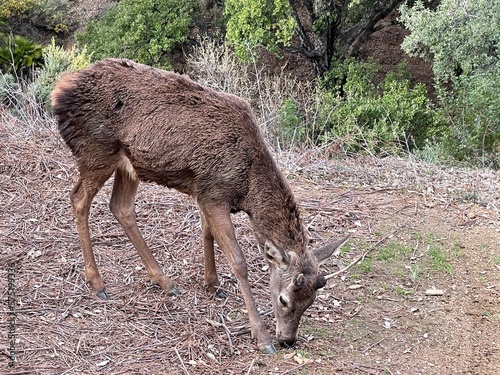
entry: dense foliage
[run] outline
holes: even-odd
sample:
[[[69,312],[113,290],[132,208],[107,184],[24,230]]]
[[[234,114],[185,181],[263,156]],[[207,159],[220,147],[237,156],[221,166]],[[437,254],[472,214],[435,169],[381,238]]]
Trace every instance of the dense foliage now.
[[[500,163],[500,65],[498,53],[500,37],[500,3],[487,0],[442,0],[429,9],[421,0],[409,1],[401,7],[401,22],[411,31],[402,46],[408,53],[425,58],[432,62],[436,79],[435,94],[432,101],[424,84],[414,82],[404,62],[381,78],[377,61],[360,61],[354,57],[368,35],[377,28],[377,21],[403,1],[371,0],[343,1],[225,0],[223,24],[220,17],[221,8],[212,15],[212,7],[197,0],[123,0],[111,3],[102,16],[86,23],[73,48],[67,51],[53,43],[45,47],[23,36],[3,34],[0,46],[0,100],[20,110],[25,92],[43,108],[48,108],[50,92],[62,73],[83,68],[93,61],[107,57],[123,57],[163,68],[169,68],[169,52],[187,41],[197,45],[187,57],[186,70],[202,83],[239,95],[250,101],[262,127],[273,144],[280,148],[306,147],[313,144],[350,154],[398,155],[409,152],[432,162],[463,162],[498,168]],[[0,20],[27,19],[55,32],[70,30],[67,9],[70,0],[6,0],[0,4]],[[311,59],[316,68],[317,79],[308,83],[285,74],[267,75],[260,70],[256,47],[263,47],[279,54],[284,51],[300,53]],[[215,34],[221,28],[226,30],[225,39],[220,40],[200,31],[210,32],[210,21]]]
[[[0,4],[0,19],[6,19],[10,17],[21,15],[26,13],[37,5],[38,0],[3,0]]]
[[[313,2],[305,0],[290,1],[284,0],[225,0],[225,14],[227,18],[227,32],[226,37],[229,43],[234,46],[239,55],[248,56],[250,50],[261,46],[275,53],[281,49],[302,55],[313,63],[318,73],[323,74],[327,73],[335,61],[348,56],[356,56],[367,37],[376,30],[376,24],[398,6],[404,0],[358,0],[354,1],[346,0],[318,0]]]
[[[88,46],[89,51],[93,52],[95,60],[107,57],[118,57],[129,58],[142,63],[162,67],[169,67],[166,56],[176,45],[187,40],[189,29],[197,14],[198,4],[195,0],[180,1],[176,0],[125,0],[112,4],[103,17],[92,21],[87,24],[85,31],[76,37],[79,42]]]
[[[499,57],[500,39],[500,2],[487,0],[442,0],[434,11],[426,8],[420,0],[413,7],[403,6],[401,10],[401,19],[411,33],[404,41],[402,46],[408,53],[422,57],[432,61],[441,107],[448,125],[442,135],[434,140],[437,146],[442,149],[441,154],[451,155],[456,159],[498,168],[500,164],[500,61]]]
[[[352,60],[336,68],[345,70],[346,82],[341,92],[333,90],[323,89],[319,91],[321,100],[320,113],[325,123],[324,132],[319,138],[323,142],[332,142],[341,138],[344,150],[348,152],[356,152],[363,151],[374,154],[397,154],[403,151],[411,151],[421,146],[439,124],[438,115],[427,96],[427,92],[425,86],[421,84],[412,85],[409,71],[406,64],[400,64],[395,71],[389,72],[381,83],[377,84],[375,78],[379,68],[375,62],[359,63]]]
[[[402,48],[409,53],[432,61],[434,74],[439,80],[448,80],[461,75],[469,75],[478,71],[491,71],[499,61],[500,34],[500,2],[489,0],[442,0],[436,10],[431,10],[425,7],[422,1],[417,1],[413,7],[401,6],[401,20],[411,34],[405,38]]]
[[[257,47],[263,46],[274,52],[279,52],[278,46],[288,44],[292,38],[296,24],[294,19],[291,14],[291,8],[288,0],[225,0],[225,14],[227,18],[227,31],[226,35],[227,41],[235,47],[236,52],[239,56],[244,58],[248,56],[251,51]]]
[[[447,124],[446,131],[442,140],[443,153],[451,156],[455,159],[466,161],[474,165],[479,165],[500,168],[500,63],[489,72],[478,72],[469,76],[463,76],[457,79],[452,91],[441,88],[441,96],[440,100]]]
[[[16,29],[23,29],[22,25],[28,24],[42,29],[52,30],[57,33],[64,33],[69,31],[74,24],[70,19],[68,12],[71,4],[71,0],[2,0],[0,3],[0,19],[6,20],[10,25],[19,24]]]

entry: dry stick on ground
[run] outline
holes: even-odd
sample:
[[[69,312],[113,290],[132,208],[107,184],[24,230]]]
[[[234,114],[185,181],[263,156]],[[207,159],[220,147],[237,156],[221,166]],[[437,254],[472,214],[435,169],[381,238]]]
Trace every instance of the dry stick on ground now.
[[[368,351],[381,343],[388,338],[386,337],[383,338],[376,342],[372,344],[363,350],[362,353],[366,353]]]
[[[382,243],[387,239],[399,231],[406,226],[406,224],[409,219],[408,217],[402,225],[398,227],[394,230],[383,237],[369,249],[349,264],[349,265],[342,269],[329,275],[325,276],[325,279],[328,280],[345,272],[355,265],[356,264],[365,259],[366,256],[378,246]]]
[[[178,348],[174,348],[176,354],[181,364],[182,368],[185,373],[185,374],[190,375],[189,372],[185,366],[183,361],[177,349]]]
[[[280,374],[280,375],[284,375],[289,374],[296,371],[297,370],[307,365],[311,361],[307,361],[300,364],[299,365],[285,371]]]
[[[219,328],[219,327],[223,328],[225,332],[228,339],[228,342],[231,354],[235,353],[234,352],[234,349],[231,338],[231,333],[228,328],[225,321],[223,314],[220,314],[221,319],[222,323],[206,318],[205,319],[208,323],[214,327]]]
[[[223,327],[227,337],[229,346],[230,348],[230,353],[233,354],[234,352],[234,350],[231,338],[231,334],[226,324],[223,313],[222,315],[221,313],[220,315],[222,323],[222,327]]]
[[[247,375],[249,375],[250,374],[254,364],[255,358],[251,360],[251,362],[248,370],[246,374]]]

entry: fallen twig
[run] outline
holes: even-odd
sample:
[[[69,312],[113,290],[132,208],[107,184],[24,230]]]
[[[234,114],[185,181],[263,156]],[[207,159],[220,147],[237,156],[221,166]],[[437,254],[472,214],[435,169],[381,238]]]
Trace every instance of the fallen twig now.
[[[386,337],[383,338],[369,346],[362,351],[362,353],[365,353],[371,349],[378,345],[382,342],[388,338]]]
[[[251,363],[250,364],[249,368],[246,374],[248,375],[250,374],[253,367],[253,366],[255,359],[252,359]]]
[[[227,337],[230,350],[230,351],[233,355],[234,351],[234,350],[231,338],[231,334],[226,324],[223,314],[220,314],[222,323],[221,326],[223,327]]]
[[[174,347],[175,352],[181,364],[181,366],[183,370],[186,373],[184,374],[190,375],[189,372],[185,366],[183,361],[177,349],[177,348]]]

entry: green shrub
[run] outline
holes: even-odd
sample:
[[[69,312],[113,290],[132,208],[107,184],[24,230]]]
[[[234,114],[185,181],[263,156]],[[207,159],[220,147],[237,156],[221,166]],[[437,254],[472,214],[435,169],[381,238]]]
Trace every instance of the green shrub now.
[[[413,6],[403,5],[400,9],[402,23],[411,31],[402,44],[402,48],[409,54],[422,57],[432,62],[442,116],[447,125],[441,127],[426,144],[421,151],[428,156],[437,157],[450,156],[455,160],[477,165],[500,168],[500,67],[498,50],[500,38],[500,2],[487,0],[468,1],[454,0],[442,0],[434,10],[425,7],[422,1],[416,1]]]
[[[57,33],[63,33],[68,32],[70,28],[74,27],[76,22],[71,20],[68,16],[70,0],[39,0],[37,3],[29,13],[29,18],[35,25],[53,30]]]
[[[401,15],[400,20],[411,33],[406,36],[402,44],[402,48],[411,55],[418,56],[431,61],[435,77],[445,81],[462,74],[466,75],[478,71],[489,71],[499,60],[498,50],[500,39],[500,2],[488,0],[465,1],[461,0],[441,0],[436,8],[432,10],[424,6],[421,0],[410,6],[405,2],[400,8]]]
[[[403,151],[408,151],[425,144],[425,140],[440,126],[438,113],[433,109],[427,95],[425,86],[421,84],[411,86],[408,69],[405,64],[398,66],[397,71],[387,74],[384,81],[380,84],[375,84],[374,78],[378,70],[377,64],[370,62],[361,64],[350,60],[345,68],[345,83],[342,87],[343,91],[323,89],[320,98],[322,104],[320,108],[320,115],[327,124],[327,132],[318,138],[324,142],[330,142],[336,139],[342,139],[344,150],[350,152],[358,152],[362,150],[376,154],[397,154]]]
[[[296,22],[292,15],[290,3],[286,0],[226,0],[224,3],[224,13],[227,18],[227,27],[226,38],[228,42],[235,50],[238,57],[246,60],[250,58],[251,51],[257,47],[262,46],[275,53],[279,52],[279,45],[288,44],[292,39]]]
[[[295,144],[304,143],[306,134],[305,128],[302,124],[302,121],[299,115],[299,108],[292,98],[287,98],[277,112],[276,127],[277,138],[281,140],[281,144],[286,147],[289,147]]]
[[[177,43],[181,43],[187,40],[190,25],[196,16],[198,9],[198,3],[193,0],[182,1],[174,0],[124,0],[117,3],[113,3],[101,19],[89,22],[84,32],[77,35],[77,40],[87,45],[90,51],[94,52],[94,59],[101,59],[107,57],[118,57],[129,58],[145,64],[161,67],[168,67],[166,60],[166,55]]]
[[[41,66],[43,63],[43,58],[42,53],[43,47],[35,42],[21,36],[9,34],[4,36],[0,39],[0,69],[2,73],[11,73],[16,75],[19,77],[24,77],[28,78],[33,72],[35,68]]]
[[[32,9],[38,4],[39,0],[2,0],[0,3],[0,19],[7,19],[7,18],[26,14],[28,12]]]
[[[68,13],[70,0],[5,0],[0,3],[0,19],[10,20],[15,19],[19,19],[27,21],[31,24],[39,28],[43,28],[53,30],[58,33],[61,32],[67,32],[73,24],[68,17]]]
[[[479,72],[470,76],[462,76],[457,79],[452,92],[441,89],[440,101],[442,106],[444,115],[450,125],[447,128],[442,140],[444,148],[457,160],[464,161],[473,165],[479,165],[500,169],[500,64],[497,64],[496,69],[488,73]]]
[[[75,71],[87,67],[91,61],[91,54],[88,55],[86,45],[81,50],[74,45],[70,51],[65,50],[61,47],[55,45],[54,38],[51,45],[45,47],[43,54],[45,63],[38,73],[32,85],[32,89],[38,102],[48,108],[50,98],[50,94],[56,83],[64,72],[69,71]]]

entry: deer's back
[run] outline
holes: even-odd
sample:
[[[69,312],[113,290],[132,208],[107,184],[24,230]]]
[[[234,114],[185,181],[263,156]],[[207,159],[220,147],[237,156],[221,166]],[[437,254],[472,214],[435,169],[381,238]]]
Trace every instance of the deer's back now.
[[[52,93],[52,107],[58,121],[60,134],[77,159],[81,171],[119,162],[125,156],[129,159],[139,178],[169,186],[196,196],[204,192],[209,194],[244,195],[250,170],[254,163],[273,166],[273,163],[255,119],[247,102],[233,95],[220,93],[200,85],[183,76],[149,67],[126,60],[108,58],[81,71],[64,76]]]

